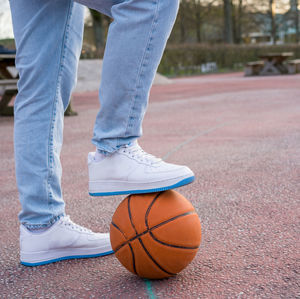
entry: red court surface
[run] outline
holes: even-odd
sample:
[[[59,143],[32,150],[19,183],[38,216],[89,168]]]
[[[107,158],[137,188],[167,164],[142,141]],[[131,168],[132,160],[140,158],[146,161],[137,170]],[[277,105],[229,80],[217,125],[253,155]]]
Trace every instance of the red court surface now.
[[[175,79],[173,84],[153,87],[150,98],[150,105],[144,121],[144,135],[139,142],[146,150],[156,155],[165,157],[167,161],[189,165],[197,176],[195,183],[177,190],[193,202],[202,222],[203,237],[200,249],[195,259],[185,270],[175,277],[159,281],[149,281],[138,278],[123,268],[114,256],[93,259],[65,261],[29,269],[19,264],[18,226],[17,215],[20,208],[14,176],[13,137],[13,118],[0,118],[1,157],[0,224],[0,298],[238,298],[300,298],[300,106],[300,75],[289,76],[244,78],[241,73]],[[113,212],[124,196],[97,198],[89,197],[87,189],[87,153],[94,148],[90,142],[94,120],[99,106],[96,92],[74,95],[73,105],[79,116],[65,119],[65,140],[62,153],[63,173],[63,193],[67,206],[66,210],[74,221],[98,231],[107,231]]]

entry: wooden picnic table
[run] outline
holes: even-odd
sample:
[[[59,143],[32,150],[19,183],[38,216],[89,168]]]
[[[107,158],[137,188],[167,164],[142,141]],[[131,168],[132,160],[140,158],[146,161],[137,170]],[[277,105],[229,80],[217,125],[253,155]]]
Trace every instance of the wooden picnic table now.
[[[286,60],[294,55],[294,53],[290,52],[286,52],[284,53],[268,53],[260,56],[260,58],[264,61],[264,65],[261,71],[260,70],[260,75],[279,75],[288,73],[288,70],[284,62]]]
[[[8,69],[8,67],[14,67],[15,65],[15,54],[0,54],[0,78],[1,80],[10,79],[17,79],[18,75],[16,78]]]
[[[15,65],[15,54],[0,54],[0,94],[1,98],[0,103],[0,115],[8,116],[12,116],[13,114],[13,107],[9,106],[9,104],[13,97],[17,94],[18,90],[17,89],[18,73],[14,73],[8,70],[9,67],[14,67]]]
[[[15,67],[15,60],[16,54],[0,54],[0,98],[1,96],[0,105],[0,115],[7,116],[13,116],[13,107],[8,105],[9,104],[18,91],[17,88],[17,82],[19,77],[18,73],[14,74],[8,70],[9,67]],[[77,115],[77,112],[73,111],[70,103],[65,112],[65,115],[70,116]]]

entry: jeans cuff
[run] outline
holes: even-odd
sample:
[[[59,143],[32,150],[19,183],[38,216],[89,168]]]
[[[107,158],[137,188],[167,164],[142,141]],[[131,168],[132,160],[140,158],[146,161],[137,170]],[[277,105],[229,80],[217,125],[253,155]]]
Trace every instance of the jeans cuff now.
[[[123,141],[122,143],[121,139],[118,139],[115,147],[101,143],[93,143],[96,145],[97,151],[97,152],[102,154],[106,156],[108,156],[119,150],[120,148],[124,146],[133,144],[135,142],[133,141]]]
[[[48,223],[42,224],[31,224],[24,222],[20,224],[24,225],[27,229],[35,230],[33,229],[47,228],[51,227],[54,223],[58,221],[61,217],[65,216],[65,213],[58,215],[51,218],[51,219]]]

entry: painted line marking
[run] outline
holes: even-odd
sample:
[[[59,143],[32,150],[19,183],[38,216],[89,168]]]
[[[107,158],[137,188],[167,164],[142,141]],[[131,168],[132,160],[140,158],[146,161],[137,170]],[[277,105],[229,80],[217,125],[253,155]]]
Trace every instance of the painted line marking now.
[[[218,129],[228,125],[232,123],[233,122],[225,122],[204,131],[202,131],[190,138],[179,144],[174,148],[171,150],[164,156],[163,157],[164,161],[166,159],[186,145],[190,143],[197,138],[208,134]],[[151,280],[145,279],[144,279],[146,286],[147,293],[150,299],[155,299],[158,297],[156,297],[152,288],[152,285]]]
[[[233,122],[225,122],[213,127],[208,129],[204,131],[202,131],[188,139],[181,143],[171,150],[165,155],[164,155],[162,159],[164,160],[168,158],[173,154],[181,149],[181,148],[190,143],[199,137],[202,136],[206,135],[218,129],[226,126],[232,123]]]
[[[146,279],[144,280],[146,284],[147,293],[150,299],[155,299],[157,298],[154,293],[152,289],[152,284],[150,280]]]

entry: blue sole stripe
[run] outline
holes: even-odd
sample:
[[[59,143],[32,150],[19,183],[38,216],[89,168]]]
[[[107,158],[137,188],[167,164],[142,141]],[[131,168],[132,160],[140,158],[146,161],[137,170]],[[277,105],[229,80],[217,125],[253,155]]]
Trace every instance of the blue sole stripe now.
[[[37,266],[44,265],[52,263],[59,261],[73,259],[91,258],[96,257],[104,256],[109,255],[114,253],[113,251],[109,251],[107,252],[96,254],[88,255],[84,255],[68,256],[59,258],[46,261],[35,263],[29,263],[21,261],[20,262],[22,265],[27,266]]]
[[[189,184],[193,182],[195,178],[193,175],[192,177],[191,177],[184,179],[177,183],[169,186],[158,188],[143,190],[133,190],[123,191],[109,192],[91,193],[90,191],[89,195],[94,196],[109,196],[116,195],[135,194],[150,193],[164,191],[176,188]]]

